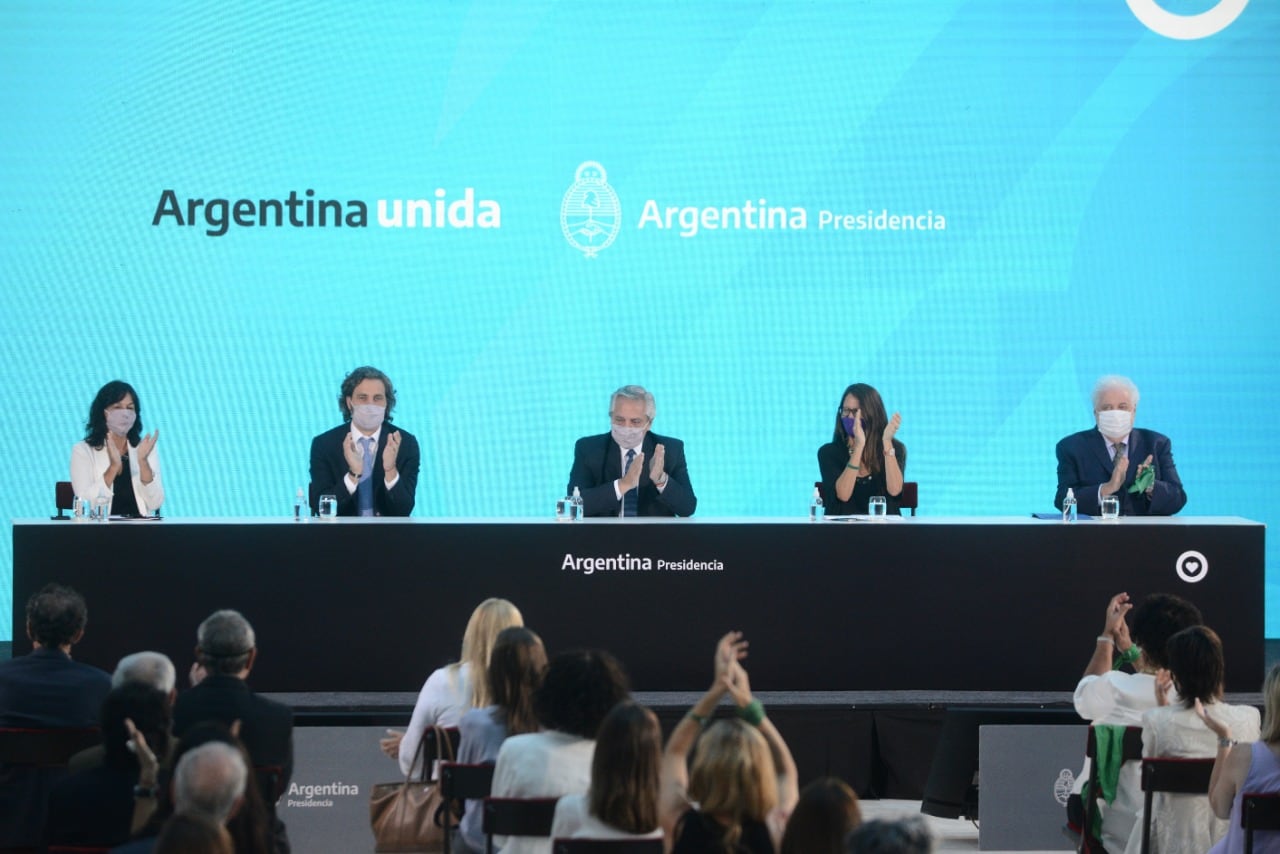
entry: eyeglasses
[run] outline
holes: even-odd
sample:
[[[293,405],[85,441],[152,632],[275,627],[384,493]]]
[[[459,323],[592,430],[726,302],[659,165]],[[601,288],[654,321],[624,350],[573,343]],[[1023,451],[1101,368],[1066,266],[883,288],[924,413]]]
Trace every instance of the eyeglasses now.
[[[859,416],[859,410],[853,409],[842,408],[837,411],[840,418],[853,418]]]
[[[646,426],[649,422],[648,417],[639,417],[628,419],[623,418],[620,416],[612,416],[612,423],[619,426],[629,426],[635,428],[640,428]]]

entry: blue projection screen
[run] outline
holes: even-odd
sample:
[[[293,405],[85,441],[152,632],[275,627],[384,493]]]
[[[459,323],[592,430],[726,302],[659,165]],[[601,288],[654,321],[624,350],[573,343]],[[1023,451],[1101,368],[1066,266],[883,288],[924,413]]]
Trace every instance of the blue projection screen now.
[[[1190,499],[1183,513],[1280,520],[1269,435],[1278,356],[1280,5],[1262,0],[1129,0],[580,3],[576,2],[32,2],[2,5],[2,382],[10,391],[5,529],[0,540],[0,612],[11,608],[12,517],[47,516],[97,387],[118,376],[139,388],[145,429],[159,428],[169,516],[284,516],[307,476],[309,438],[339,423],[338,384],[358,364],[382,367],[399,389],[394,422],[420,437],[423,457],[416,516],[548,517],[567,480],[575,437],[607,430],[608,392],[626,382],[646,385],[657,395],[656,431],[684,438],[701,516],[793,516],[805,511],[842,388],[869,381],[901,417],[924,515],[1024,514],[1051,509],[1057,439],[1092,425],[1089,391],[1099,374],[1126,373],[1142,388],[1137,424],[1168,433]],[[1268,547],[1268,636],[1280,635],[1280,554]]]

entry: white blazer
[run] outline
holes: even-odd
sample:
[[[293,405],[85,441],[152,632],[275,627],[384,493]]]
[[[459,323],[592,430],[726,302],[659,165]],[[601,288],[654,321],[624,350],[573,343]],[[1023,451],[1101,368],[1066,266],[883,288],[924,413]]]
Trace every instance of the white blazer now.
[[[72,447],[70,469],[74,494],[90,502],[102,492],[114,496],[113,488],[119,481],[118,477],[110,488],[105,484],[104,475],[110,465],[110,457],[105,447],[93,448],[83,440]],[[153,447],[147,459],[153,474],[153,480],[148,484],[143,484],[138,466],[131,461],[131,477],[133,491],[140,515],[149,515],[163,504],[164,494],[157,448]],[[131,453],[131,458],[136,458],[136,454]],[[136,445],[131,447],[136,451]]]

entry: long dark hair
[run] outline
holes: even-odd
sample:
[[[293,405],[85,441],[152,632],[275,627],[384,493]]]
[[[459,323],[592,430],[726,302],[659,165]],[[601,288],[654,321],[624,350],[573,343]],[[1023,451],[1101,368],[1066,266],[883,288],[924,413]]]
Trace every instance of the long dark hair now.
[[[136,418],[133,426],[126,436],[130,445],[136,445],[140,439],[143,430],[142,411],[139,397],[131,385],[121,380],[113,380],[100,388],[91,404],[85,427],[86,431],[85,440],[92,448],[102,448],[108,431],[105,412],[109,406],[122,400],[127,396],[132,396]]]
[[[889,422],[881,396],[875,388],[865,383],[855,383],[848,386],[841,395],[837,408],[832,441],[839,444],[846,444],[849,437],[844,428],[840,414],[847,396],[852,395],[859,401],[860,411],[859,415],[865,422],[864,431],[866,439],[861,462],[863,476],[876,473],[882,470],[884,454],[882,444],[883,433]]]
[[[490,656],[487,674],[490,698],[497,707],[493,716],[505,724],[508,736],[538,731],[539,723],[533,709],[533,697],[548,663],[543,643],[537,634],[524,627],[514,626],[502,630],[497,636]]]
[[[656,716],[648,709],[631,701],[625,701],[615,706],[606,716],[599,729],[593,761],[589,794],[589,812],[608,825],[633,834],[651,833],[659,826],[658,807],[660,769],[662,758],[662,735]]]
[[[788,821],[782,841],[780,854],[843,854],[845,837],[862,821],[858,797],[847,784],[837,778],[827,777],[812,781],[801,793]]]

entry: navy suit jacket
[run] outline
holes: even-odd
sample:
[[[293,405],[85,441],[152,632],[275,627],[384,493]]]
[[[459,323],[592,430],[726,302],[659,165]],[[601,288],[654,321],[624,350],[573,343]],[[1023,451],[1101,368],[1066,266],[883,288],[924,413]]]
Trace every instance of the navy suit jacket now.
[[[374,455],[373,482],[373,505],[376,516],[409,517],[415,505],[420,459],[419,445],[415,437],[406,431],[388,423],[384,423]],[[357,494],[348,492],[344,478],[349,469],[343,450],[343,443],[351,428],[348,423],[316,436],[312,441],[310,457],[310,502],[313,513],[318,511],[319,495],[332,494],[336,496],[339,516],[358,516]],[[401,433],[401,443],[396,463],[399,479],[391,490],[386,489],[382,456],[389,434],[393,431]]]
[[[682,441],[648,432],[640,448],[645,456],[638,489],[637,512],[639,516],[691,516],[695,512],[697,500],[690,483]],[[609,433],[579,439],[575,445],[574,460],[568,484],[568,496],[576,486],[583,497],[585,516],[618,516],[623,506],[615,494],[613,482],[623,476],[621,449]],[[658,444],[663,444],[665,449],[664,471],[669,478],[661,494],[650,478],[649,467]]]
[[[1169,438],[1152,430],[1133,428],[1130,433],[1127,454],[1129,462],[1124,485],[1116,495],[1120,501],[1121,514],[1126,516],[1157,515],[1174,515],[1185,505],[1187,498],[1174,463]],[[1057,444],[1058,481],[1054,505],[1060,509],[1068,487],[1073,489],[1079,512],[1091,515],[1100,515],[1099,487],[1109,481],[1113,467],[1105,437],[1095,428],[1065,437]],[[1148,456],[1152,456],[1155,478],[1150,498],[1143,492],[1131,494],[1128,490],[1133,483],[1139,466]]]

